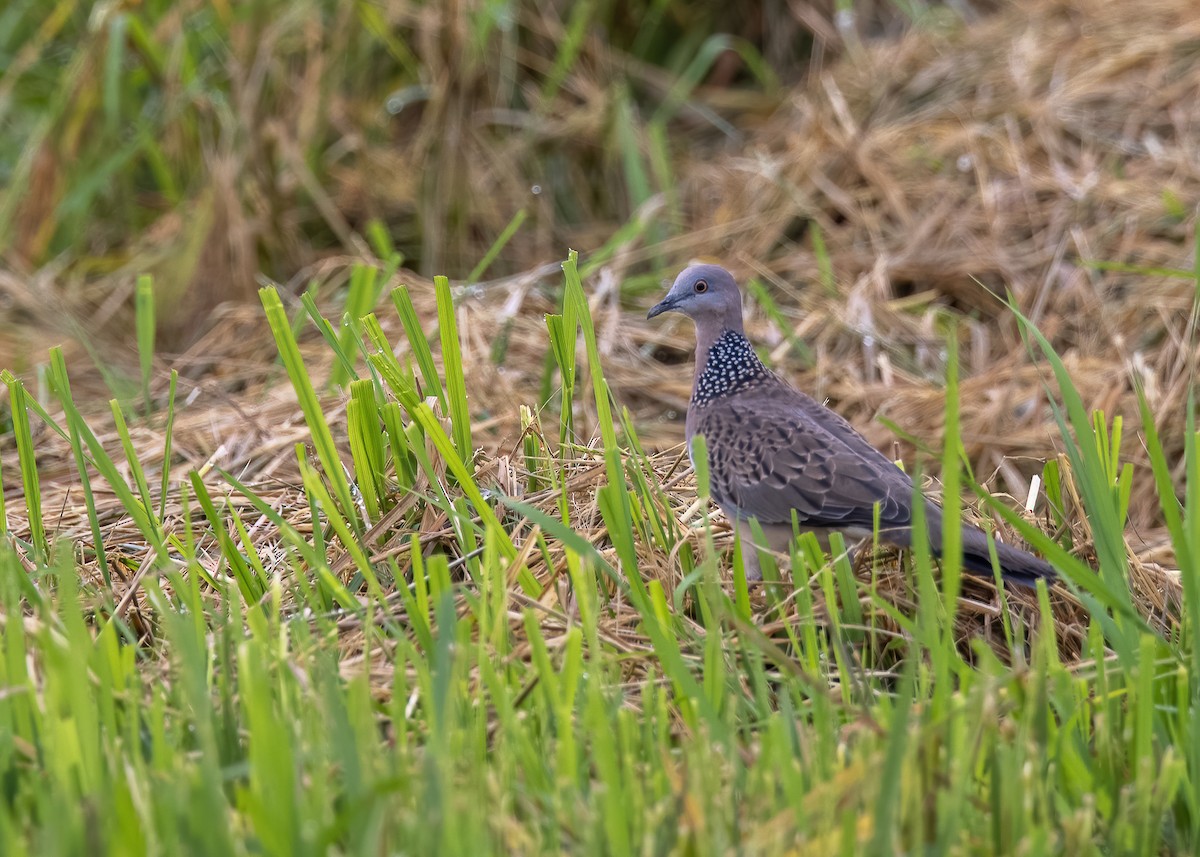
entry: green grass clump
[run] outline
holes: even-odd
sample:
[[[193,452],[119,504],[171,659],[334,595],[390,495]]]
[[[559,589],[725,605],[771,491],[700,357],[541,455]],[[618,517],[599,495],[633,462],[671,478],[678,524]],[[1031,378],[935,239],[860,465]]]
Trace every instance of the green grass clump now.
[[[1119,429],[1085,415],[1058,358],[1030,325],[1027,332],[1059,377],[1066,456],[1094,531],[1113,526],[1094,574],[1053,539],[997,506],[1059,569],[1085,611],[1074,632],[1083,640],[1081,658],[1064,658],[1058,593],[1008,594],[1028,609],[999,607],[1004,633],[961,640],[962,580],[951,562],[941,575],[919,545],[910,571],[856,570],[844,555],[828,562],[813,539],[802,539],[782,570],[764,562],[767,578],[795,581],[752,599],[740,577],[726,587],[711,527],[690,537],[676,495],[662,484],[671,462],[643,452],[634,427],[611,399],[575,257],[565,262],[562,312],[551,317],[546,345],[563,386],[557,441],[545,442],[541,413],[523,410],[522,495],[506,493],[476,453],[450,287],[438,282],[438,340],[429,337],[403,288],[390,295],[414,362],[397,357],[374,314],[373,274],[357,275],[373,299],[337,333],[312,311],[349,393],[345,422],[332,422],[275,290],[262,290],[263,306],[313,441],[296,449],[297,484],[282,496],[213,470],[172,486],[142,468],[120,405],[112,404],[120,454],[101,443],[72,398],[61,354],[52,363],[53,415],[8,375],[25,505],[9,505],[0,566],[0,849],[4,854],[151,853],[576,853],[1131,854],[1187,853],[1200,845],[1200,720],[1194,572],[1198,435],[1190,428],[1185,486],[1173,491],[1147,410],[1143,424],[1171,533],[1184,566],[1183,609],[1166,624],[1145,618],[1124,570],[1120,539],[1128,477],[1118,458]],[[93,543],[56,541],[45,526],[31,420],[71,440]],[[960,469],[954,349],[950,353],[943,471],[948,515],[957,515],[970,477]],[[576,395],[599,414],[600,445],[586,447],[571,429]],[[93,494],[99,475],[130,523],[115,530]],[[917,608],[908,611],[889,586],[906,578]]]

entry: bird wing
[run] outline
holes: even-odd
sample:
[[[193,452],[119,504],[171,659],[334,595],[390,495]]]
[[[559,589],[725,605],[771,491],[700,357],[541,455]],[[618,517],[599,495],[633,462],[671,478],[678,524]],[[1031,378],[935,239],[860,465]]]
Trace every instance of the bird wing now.
[[[910,525],[913,484],[908,476],[874,448],[843,419],[798,391],[778,387],[762,395],[730,398],[695,415],[694,433],[704,434],[709,457],[712,498],[726,513],[739,517],[754,517],[764,524],[791,524],[793,509],[801,525],[813,528],[873,527],[875,503],[880,504],[880,520],[885,529]]]

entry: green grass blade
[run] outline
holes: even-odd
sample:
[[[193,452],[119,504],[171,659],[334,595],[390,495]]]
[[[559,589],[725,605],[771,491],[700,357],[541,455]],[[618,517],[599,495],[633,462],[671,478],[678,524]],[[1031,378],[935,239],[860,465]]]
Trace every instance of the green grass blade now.
[[[131,490],[115,464],[80,413],[71,395],[68,376],[61,349],[55,348],[50,351],[51,362],[49,377],[52,389],[64,411],[65,419],[73,433],[77,433],[87,447],[92,465],[96,467],[115,494],[124,510],[131,518],[140,532],[155,549],[158,557],[165,557],[166,551],[161,529],[152,512],[152,507],[143,506],[142,502]]]
[[[281,302],[275,288],[263,288],[259,293],[280,355],[305,417],[319,461],[332,487],[338,506],[356,531],[360,526],[344,469],[330,430]]]
[[[148,275],[138,276],[136,288],[135,309],[135,318],[144,410],[148,416],[153,410],[150,386],[152,377],[155,346],[156,321],[153,278]]]
[[[337,361],[329,382],[331,386],[344,385],[345,380],[356,376],[354,359],[342,339],[338,337],[332,325],[321,313],[316,304],[316,290],[308,290],[301,297],[301,304],[320,334],[336,357]],[[293,324],[289,328],[293,340],[298,332]]]
[[[443,364],[446,380],[445,387],[455,446],[464,463],[472,461],[474,454],[461,348],[457,331],[457,324],[449,281],[446,277],[437,276],[435,282]]]
[[[177,370],[172,369],[170,375],[166,411],[166,421],[163,432],[164,437],[163,462],[161,473],[158,517],[161,521],[166,519],[166,506],[170,484],[171,463],[173,455],[174,427],[176,412],[176,399],[178,376]]]
[[[6,370],[1,377],[8,388],[12,412],[12,423],[15,436],[21,475],[21,481],[30,532],[30,542],[33,549],[35,561],[44,564],[50,560],[50,552],[41,505],[41,490],[35,449],[31,431],[29,413],[26,405],[27,395],[24,385]]]
[[[522,208],[513,217],[467,277],[467,284],[477,283],[484,273],[488,269],[514,236],[528,217],[527,209]]]
[[[436,368],[428,340],[422,330],[419,317],[414,306],[407,288],[402,286],[392,291],[392,300],[405,331],[409,346],[416,360],[426,387],[424,395],[435,395],[444,409],[447,407],[446,393]]]
[[[383,499],[387,492],[384,470],[384,458],[383,435],[380,429],[383,419],[375,398],[375,386],[370,380],[357,380],[350,383],[351,397],[347,405],[347,424],[356,482],[371,520],[376,521],[381,516]]]

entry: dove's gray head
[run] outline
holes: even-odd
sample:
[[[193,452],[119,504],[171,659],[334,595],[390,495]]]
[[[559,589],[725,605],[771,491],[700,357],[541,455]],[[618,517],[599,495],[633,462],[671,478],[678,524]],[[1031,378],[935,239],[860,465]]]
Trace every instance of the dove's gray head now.
[[[665,312],[672,311],[683,313],[695,321],[699,338],[710,340],[726,329],[741,333],[743,328],[740,292],[731,274],[717,265],[704,264],[690,266],[679,274],[665,298],[649,311],[647,318],[653,318]]]

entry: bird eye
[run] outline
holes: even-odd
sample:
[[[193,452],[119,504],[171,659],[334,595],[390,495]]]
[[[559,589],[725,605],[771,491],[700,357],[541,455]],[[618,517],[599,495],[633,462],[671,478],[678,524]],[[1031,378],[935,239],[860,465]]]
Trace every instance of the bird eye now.
[[[708,284],[706,280],[700,279],[695,283],[694,287],[695,293],[705,293],[708,289]]]

